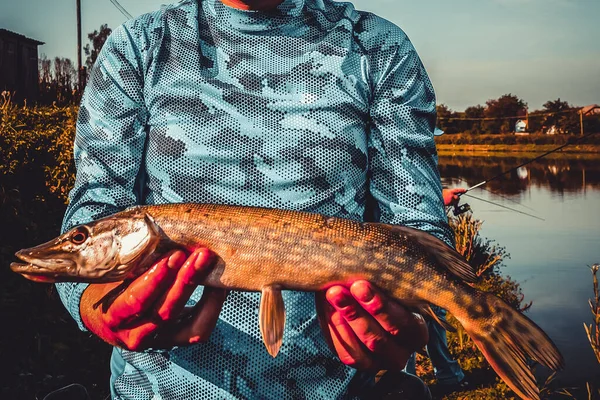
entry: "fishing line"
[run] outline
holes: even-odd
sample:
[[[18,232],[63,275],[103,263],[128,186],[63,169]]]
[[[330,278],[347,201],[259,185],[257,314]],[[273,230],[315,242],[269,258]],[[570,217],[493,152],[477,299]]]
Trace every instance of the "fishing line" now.
[[[510,198],[501,194],[490,190],[483,187],[479,187],[478,189],[486,191],[505,200],[509,201],[520,206],[528,209],[532,211],[536,211],[536,210]]]
[[[128,13],[122,5],[116,0],[110,0],[113,5],[126,17],[130,19],[134,18],[133,17],[130,13]]]
[[[518,210],[512,208],[496,203],[467,194],[464,194],[465,196],[470,197],[477,200],[494,205],[498,207],[504,208],[508,210],[512,211],[532,217],[542,221],[546,221],[543,218]]]

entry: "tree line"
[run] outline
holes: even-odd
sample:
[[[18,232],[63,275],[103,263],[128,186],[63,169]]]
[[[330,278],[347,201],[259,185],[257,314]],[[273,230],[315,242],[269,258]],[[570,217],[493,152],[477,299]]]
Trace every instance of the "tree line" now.
[[[525,125],[524,130],[530,133],[579,134],[581,130],[580,108],[560,99],[552,100],[545,102],[540,110],[529,111],[527,103],[515,95],[506,93],[497,99],[491,99],[486,102],[485,106],[481,105],[467,107],[463,112],[452,111],[448,106],[441,104],[437,106],[437,113],[438,117],[437,126],[446,133],[451,134],[461,133],[468,134],[505,134],[515,132],[517,122],[522,120]],[[586,131],[590,129],[600,132],[600,117],[591,115],[583,118]]]

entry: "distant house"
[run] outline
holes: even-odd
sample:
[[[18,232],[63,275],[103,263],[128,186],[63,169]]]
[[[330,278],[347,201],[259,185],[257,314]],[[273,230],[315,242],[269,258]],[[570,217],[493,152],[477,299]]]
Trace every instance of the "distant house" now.
[[[21,102],[26,99],[31,102],[36,102],[38,95],[38,46],[45,43],[28,38],[20,34],[0,28],[0,92],[7,91],[14,93],[13,99],[17,102]]]
[[[527,135],[527,124],[525,120],[518,120],[515,125],[515,134],[518,135]]]
[[[581,108],[580,112],[585,116],[588,115],[599,115],[600,113],[600,106],[596,104],[592,104]]]

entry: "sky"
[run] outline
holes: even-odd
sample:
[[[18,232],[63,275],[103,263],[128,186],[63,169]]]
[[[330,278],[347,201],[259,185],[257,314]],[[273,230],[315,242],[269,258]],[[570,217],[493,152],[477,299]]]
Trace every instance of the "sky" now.
[[[370,11],[395,23],[407,33],[423,61],[435,88],[439,104],[445,104],[455,111],[462,111],[469,106],[480,104],[508,93],[516,94],[528,104],[530,110],[540,109],[545,101],[560,99],[578,107],[600,102],[600,0],[353,0],[353,4],[360,10]],[[46,43],[38,49],[49,58],[66,57],[76,61],[76,0],[0,0],[0,27]],[[103,22],[113,28],[127,20],[109,0],[81,0],[83,41],[87,44],[87,33],[97,30]],[[120,4],[134,16],[158,9],[162,3],[175,0],[119,0]]]

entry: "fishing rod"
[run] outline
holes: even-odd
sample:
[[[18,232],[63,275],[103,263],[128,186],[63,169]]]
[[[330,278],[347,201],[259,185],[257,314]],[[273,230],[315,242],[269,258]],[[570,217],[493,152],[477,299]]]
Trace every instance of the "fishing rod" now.
[[[598,132],[592,132],[573,140],[569,140],[564,144],[539,156],[538,156],[519,165],[502,172],[492,177],[466,189],[463,193],[458,193],[457,196],[459,197],[474,189],[478,188],[507,174],[545,157],[551,154],[561,150],[566,147],[581,141],[597,133]],[[470,204],[465,203],[461,205],[455,204],[453,211],[454,215],[457,216],[471,210]],[[471,196],[470,197],[483,201],[523,214],[539,219],[541,218],[504,206]]]

